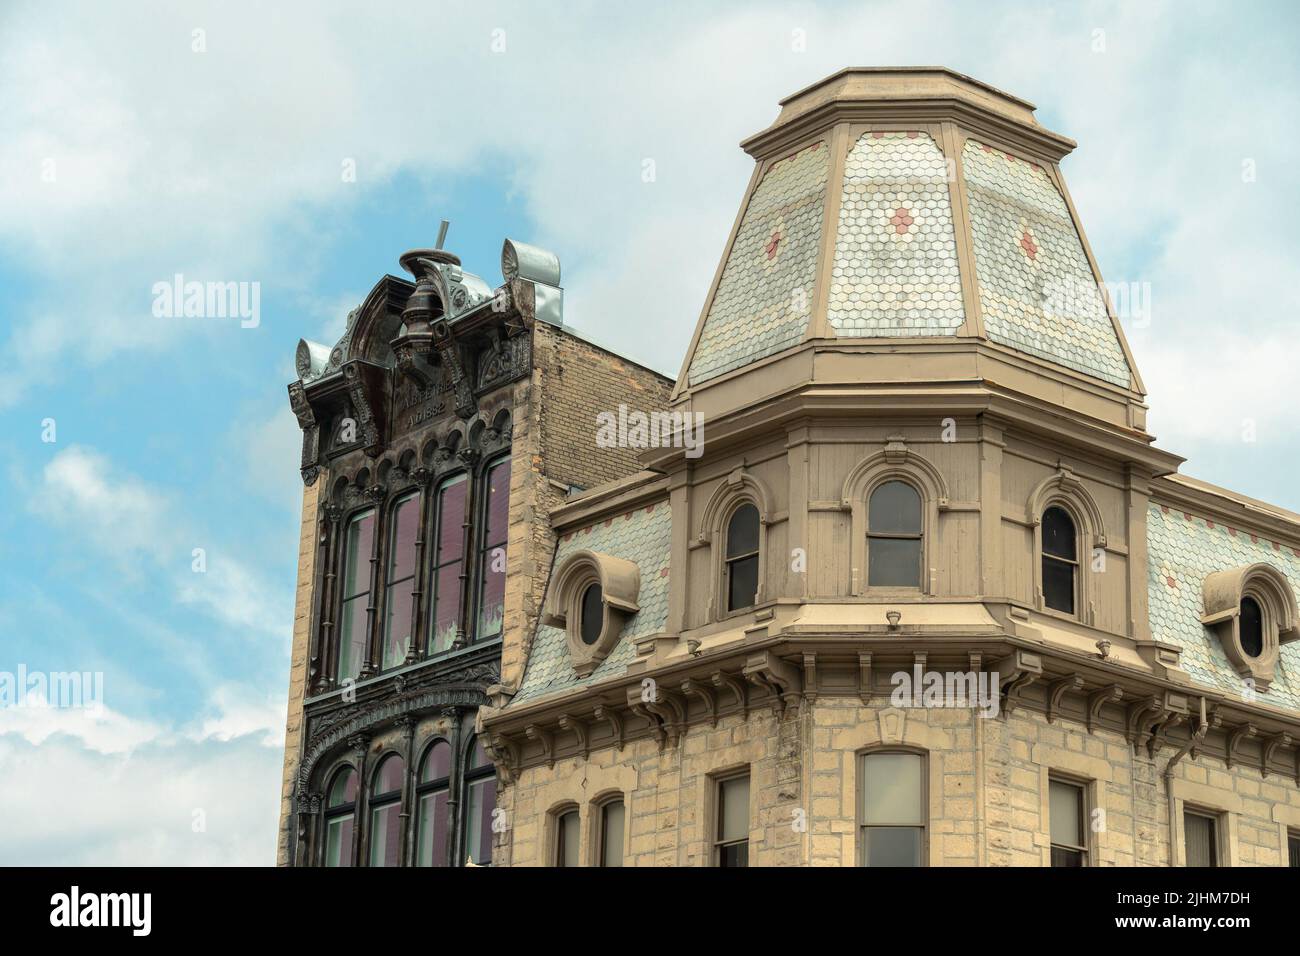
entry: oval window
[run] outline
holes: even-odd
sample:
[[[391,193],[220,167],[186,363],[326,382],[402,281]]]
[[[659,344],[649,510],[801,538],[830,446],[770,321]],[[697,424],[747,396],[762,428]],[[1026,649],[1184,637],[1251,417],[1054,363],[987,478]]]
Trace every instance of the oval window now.
[[[1263,632],[1262,611],[1256,600],[1250,597],[1242,597],[1240,611],[1239,633],[1241,646],[1244,653],[1251,658],[1259,658],[1263,651]]]
[[[598,584],[591,584],[583,593],[581,602],[580,633],[583,644],[592,645],[597,642],[603,629],[604,607],[602,587]]]

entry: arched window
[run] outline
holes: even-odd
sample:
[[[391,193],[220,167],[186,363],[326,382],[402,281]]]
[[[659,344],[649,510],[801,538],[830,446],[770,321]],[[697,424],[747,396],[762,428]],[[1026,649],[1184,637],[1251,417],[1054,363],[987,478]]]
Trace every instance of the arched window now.
[[[1068,614],[1074,614],[1076,607],[1077,570],[1078,566],[1075,523],[1063,508],[1052,506],[1044,511],[1041,523],[1042,579],[1043,599],[1047,607]]]
[[[398,500],[391,513],[391,528],[385,587],[385,620],[381,667],[385,669],[395,667],[405,662],[411,643],[413,585],[416,569],[416,542],[420,508],[419,493],[413,493]]]
[[[452,749],[445,740],[437,740],[429,748],[422,763],[416,791],[417,813],[416,866],[444,867],[448,865],[449,806]]]
[[[1241,598],[1240,613],[1240,639],[1242,650],[1249,658],[1258,658],[1263,654],[1264,646],[1263,613],[1259,604],[1253,597],[1245,596]]]
[[[882,482],[871,494],[868,507],[868,585],[874,587],[897,587],[920,588],[922,578],[922,518],[921,497],[910,484],[898,479]]]
[[[468,483],[466,475],[461,473],[444,480],[438,488],[436,503],[436,533],[433,562],[430,636],[428,640],[428,652],[432,654],[444,652],[452,647],[461,618],[466,508]]]
[[[599,583],[593,583],[586,588],[582,597],[580,615],[580,636],[584,644],[593,646],[599,639],[604,625],[604,605],[603,592]]]
[[[726,536],[726,570],[727,610],[733,611],[753,606],[756,602],[759,572],[759,540],[760,518],[758,509],[751,503],[745,503],[735,510],[728,522]]]
[[[357,790],[357,773],[350,767],[344,767],[336,773],[328,791],[325,814],[325,842],[324,865],[328,867],[350,867],[352,863],[352,849]]]
[[[476,738],[471,742],[465,773],[466,798],[465,803],[465,828],[466,858],[479,866],[490,865],[492,861],[492,832],[493,817],[496,806],[496,777],[494,768],[480,742]]]
[[[555,817],[554,850],[554,865],[558,867],[580,867],[580,816],[578,808],[571,808],[558,813]]]
[[[600,805],[600,834],[599,865],[603,867],[622,867],[624,850],[625,806],[623,799],[619,797],[608,800]]]
[[[479,558],[479,597],[475,640],[485,640],[502,634],[506,569],[506,552],[509,510],[510,458],[503,458],[492,464],[487,471],[483,497],[483,520]]]
[[[373,777],[370,802],[369,863],[370,867],[394,867],[401,865],[401,810],[403,783],[405,770],[403,760],[398,755],[390,755],[383,760]]]
[[[337,678],[340,683],[358,676],[367,657],[368,625],[368,611],[371,583],[371,566],[374,544],[374,511],[368,510],[351,518],[345,531],[343,568],[340,577],[342,583]]]

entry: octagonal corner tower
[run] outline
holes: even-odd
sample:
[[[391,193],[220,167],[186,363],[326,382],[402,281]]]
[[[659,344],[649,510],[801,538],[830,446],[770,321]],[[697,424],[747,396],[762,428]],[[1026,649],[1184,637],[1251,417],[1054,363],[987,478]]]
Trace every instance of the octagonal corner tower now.
[[[1051,405],[1146,440],[1144,389],[1057,164],[1075,143],[1038,125],[1032,104],[943,68],[875,69],[847,69],[783,100],[776,123],[742,143],[757,163],[677,383],[676,398],[716,416],[799,385],[919,386],[977,382]]]

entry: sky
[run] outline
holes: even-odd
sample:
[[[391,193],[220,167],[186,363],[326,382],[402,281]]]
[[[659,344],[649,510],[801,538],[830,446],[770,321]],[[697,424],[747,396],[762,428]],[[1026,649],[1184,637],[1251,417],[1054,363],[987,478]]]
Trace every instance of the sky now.
[[[1189,458],[1182,472],[1300,511],[1300,419],[1292,409],[1300,222],[1300,71],[1291,46],[1300,18],[1294,3],[747,2],[729,3],[77,3],[9,1],[0,5],[0,472],[9,489],[0,512],[0,672],[102,672],[100,706],[90,711],[36,706],[0,707],[0,863],[262,865],[274,862],[301,491],[298,430],[285,397],[299,337],[334,343],[348,314],[406,249],[433,244],[441,218],[466,268],[498,286],[500,242],[507,236],[554,250],[562,260],[566,321],[587,335],[675,376],[753,165],[737,142],[772,123],[779,98],[845,66],[945,65],[1037,103],[1039,122],[1080,142],[1061,167],[1106,280],[1147,290],[1151,312],[1125,320],[1160,446]],[[154,283],[187,280],[259,283],[259,321],[155,315]]]

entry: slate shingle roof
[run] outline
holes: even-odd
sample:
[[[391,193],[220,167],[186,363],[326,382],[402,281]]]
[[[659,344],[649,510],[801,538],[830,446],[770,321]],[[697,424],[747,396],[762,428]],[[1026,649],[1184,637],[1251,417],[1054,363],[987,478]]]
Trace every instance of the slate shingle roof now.
[[[746,209],[721,276],[687,373],[692,386],[800,343],[807,329],[813,300],[829,169],[829,147],[820,141],[772,165],[760,181]]]
[[[1148,576],[1151,633],[1153,637],[1182,647],[1181,665],[1196,683],[1241,695],[1245,687],[1243,679],[1232,667],[1216,635],[1199,622],[1203,612],[1202,583],[1210,573],[1262,562],[1273,565],[1286,575],[1294,589],[1300,581],[1300,555],[1289,546],[1172,507],[1152,504],[1148,514]],[[1300,711],[1300,643],[1283,645],[1272,685],[1267,691],[1256,691],[1260,702]]]
[[[622,672],[633,658],[635,639],[662,631],[666,624],[668,607],[671,507],[665,500],[596,522],[593,526],[564,535],[558,545],[553,567],[558,567],[570,555],[581,550],[589,550],[633,561],[640,570],[639,612],[625,621],[620,640],[607,658],[585,679],[579,678],[571,665],[564,628],[538,625],[521,687],[510,706],[515,706],[555,692],[583,686]]]

